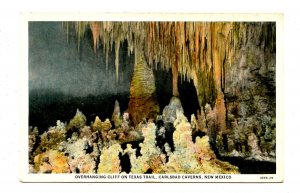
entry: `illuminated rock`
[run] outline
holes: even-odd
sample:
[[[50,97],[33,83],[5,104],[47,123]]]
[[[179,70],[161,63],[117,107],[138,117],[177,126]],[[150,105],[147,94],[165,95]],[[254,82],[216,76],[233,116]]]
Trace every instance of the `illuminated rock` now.
[[[37,155],[34,159],[35,168],[38,173],[70,173],[70,171],[68,163],[68,158],[62,153],[55,150],[50,150],[43,153]]]
[[[97,131],[109,131],[107,130],[111,129],[112,126],[109,119],[105,119],[105,120],[103,123],[99,118],[97,115],[93,124],[93,130],[95,131],[99,130]]]
[[[63,144],[63,148],[66,155],[67,154],[69,158],[68,161],[69,166],[72,173],[95,173],[97,156],[98,158],[99,156],[99,151],[96,143],[91,143],[89,139],[88,139],[84,137],[80,138],[74,142],[67,142]]]
[[[73,129],[74,128],[79,129],[84,126],[86,125],[86,118],[84,114],[80,111],[79,110],[78,108],[75,115],[73,118],[73,120],[72,118],[67,126],[67,130]]]
[[[105,147],[101,150],[100,163],[99,163],[97,172],[98,174],[105,173],[120,173],[121,171],[120,161],[119,157],[119,153],[120,153],[123,151],[121,147],[117,142],[109,147]]]
[[[135,126],[136,125],[146,118],[150,118],[155,119],[157,114],[159,113],[159,106],[157,102],[156,97],[155,90],[156,90],[154,77],[152,69],[148,66],[142,54],[138,55],[136,63],[134,69],[133,75],[130,86],[130,98],[128,106],[128,112],[130,115]]]
[[[192,138],[192,132],[191,125],[180,111],[177,111],[177,118],[174,123],[176,129],[173,134],[173,139],[175,147],[175,151],[172,153],[169,152],[169,162],[166,163],[167,173],[238,173],[238,168],[229,164],[230,163],[220,161],[216,159],[214,152],[210,148],[209,141],[209,137],[205,136],[201,138],[197,137],[195,143],[193,143]]]
[[[129,154],[131,165],[131,172],[134,173],[142,174],[150,171],[154,173],[159,173],[163,172],[164,168],[164,164],[163,166],[165,156],[164,156],[160,150],[156,145],[155,135],[156,131],[156,127],[154,123],[151,123],[147,125],[149,126],[143,128],[142,130],[144,138],[144,142],[139,145],[141,148],[140,152],[142,155],[137,157],[135,153],[136,150],[131,148],[131,145],[127,145],[127,149],[123,152],[128,152]]]
[[[114,124],[115,128],[119,127],[120,125],[121,127],[122,122],[120,108],[119,103],[116,99],[113,112],[112,117],[111,119]]]
[[[174,122],[176,119],[176,111],[184,112],[183,107],[182,107],[180,99],[176,97],[172,97],[169,104],[163,109],[163,112],[162,117],[165,124],[168,123],[174,123]]]

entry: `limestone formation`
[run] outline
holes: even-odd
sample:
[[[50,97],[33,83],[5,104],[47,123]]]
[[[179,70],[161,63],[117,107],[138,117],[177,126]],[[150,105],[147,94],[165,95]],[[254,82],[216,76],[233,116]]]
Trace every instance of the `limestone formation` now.
[[[98,174],[105,173],[120,173],[121,171],[121,169],[119,157],[119,153],[120,153],[123,151],[121,147],[118,143],[112,145],[108,148],[104,147],[101,151],[100,161],[97,172]]]
[[[156,99],[155,89],[155,82],[153,72],[151,68],[146,64],[145,58],[141,55],[136,56],[136,62],[130,87],[130,98],[128,106],[128,111],[135,126],[136,125],[146,118],[150,118],[155,119],[157,114],[159,113],[159,106]]]
[[[173,141],[175,149],[174,152],[169,143],[165,142],[162,146],[158,146],[157,139],[164,140],[166,136],[166,129],[162,126],[158,129],[153,120],[143,121],[134,128],[129,123],[129,114],[124,112],[120,127],[112,129],[109,119],[103,122],[97,117],[91,127],[82,124],[78,130],[74,130],[70,137],[66,140],[66,129],[63,123],[57,120],[57,126],[48,128],[50,129],[41,135],[41,143],[34,152],[34,157],[30,166],[30,171],[34,173],[120,173],[122,170],[120,155],[128,154],[130,162],[130,172],[135,174],[154,173],[238,173],[238,169],[230,164],[217,159],[209,144],[209,137],[205,136],[201,138],[197,137],[194,143],[192,139],[192,128],[191,124],[185,116],[179,99],[174,97],[164,111],[164,116],[166,121],[172,120],[175,131],[170,131],[173,137]],[[257,151],[257,139],[253,134],[249,136],[248,141],[253,150],[254,155]],[[194,130],[199,130],[199,121],[193,115],[192,122],[194,125]],[[132,148],[131,143],[135,142],[143,140],[139,145],[140,149],[139,151],[140,155],[137,154],[138,148]],[[76,115],[74,120],[85,120],[80,118],[83,114],[81,112]],[[123,150],[120,145],[127,142],[126,148]],[[177,119],[172,118],[174,112]],[[36,135],[36,132],[32,132],[32,136]],[[77,121],[72,121],[73,125]]]
[[[117,100],[115,101],[114,110],[112,115],[112,119],[111,119],[114,124],[114,125],[116,128],[120,126],[121,126],[122,121],[121,117],[121,113],[119,103]]]
[[[142,174],[148,172],[146,171],[151,171],[154,173],[159,173],[163,172],[164,167],[163,163],[166,161],[164,159],[165,157],[160,150],[156,145],[155,135],[156,131],[156,126],[152,123],[148,124],[148,126],[143,128],[142,130],[144,138],[144,139],[143,143],[140,143],[141,151],[142,156],[136,157],[135,150],[132,150],[131,146],[127,146],[127,148],[124,152],[129,152],[131,165],[131,172],[134,173],[140,173]]]
[[[73,129],[74,128],[78,129],[86,125],[86,118],[84,114],[80,111],[79,110],[78,108],[75,115],[73,118],[73,120],[72,118],[67,126],[67,130]]]
[[[184,112],[183,107],[182,107],[180,99],[176,97],[172,97],[169,104],[163,109],[163,112],[162,116],[164,123],[171,123],[173,124],[176,118],[176,111]]]
[[[68,159],[63,153],[59,152],[56,150],[49,150],[34,157],[34,163],[35,171],[37,171],[37,173],[70,173],[70,171],[68,163]]]
[[[67,142],[63,143],[63,150],[65,154],[69,156],[68,162],[70,169],[71,173],[95,173],[96,163],[97,158],[99,155],[99,151],[97,146],[96,143],[92,143],[85,137],[84,137],[72,142]]]
[[[34,148],[34,146],[36,143],[38,135],[38,128],[36,127],[32,128],[31,126],[29,129],[28,142],[29,142],[28,146],[29,144],[29,151],[28,149],[29,155],[33,152]]]
[[[208,135],[201,138],[197,137],[195,143],[193,143],[192,138],[192,132],[191,125],[180,111],[177,111],[177,118],[174,123],[176,130],[174,131],[173,138],[175,146],[175,151],[172,153],[170,153],[169,161],[170,162],[166,163],[167,171],[171,173],[229,173],[233,174],[238,173],[238,168],[226,162],[223,162],[217,159],[208,142],[209,140]],[[185,160],[189,160],[188,162]]]
[[[97,115],[93,124],[93,126],[92,126],[94,131],[106,131],[110,130],[112,126],[109,119],[105,119],[105,120],[103,123],[99,118]]]
[[[63,143],[66,139],[66,131],[65,129],[58,126],[53,126],[55,127],[51,127],[41,135],[40,136],[40,141],[36,148],[32,154],[33,157],[39,154],[48,150],[57,150],[60,148],[62,141]]]

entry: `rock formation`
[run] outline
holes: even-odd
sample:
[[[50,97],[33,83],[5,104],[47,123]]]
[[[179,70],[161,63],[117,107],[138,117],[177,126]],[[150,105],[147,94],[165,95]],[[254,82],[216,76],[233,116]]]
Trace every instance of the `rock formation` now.
[[[179,111],[182,113],[184,112],[183,107],[182,107],[180,99],[176,97],[172,97],[169,104],[163,109],[163,111],[162,116],[164,124],[169,123],[173,124],[176,118],[176,112]]]
[[[227,130],[222,131],[217,134],[220,139],[217,142],[219,146],[228,147],[227,151],[220,149],[220,154],[229,155],[234,151],[239,153],[235,154],[245,158],[260,160],[276,161],[275,153],[276,152],[275,145],[276,140],[275,136],[276,130],[276,86],[275,82],[276,56],[275,40],[276,34],[274,23],[262,23],[258,24],[250,23],[245,23],[240,26],[239,34],[240,42],[236,45],[235,56],[231,62],[226,64],[227,71],[224,74],[224,88],[223,90],[226,103],[226,122]],[[262,152],[256,151],[260,156],[255,156],[252,154],[253,148],[248,144],[252,144],[255,137],[257,140],[257,147]],[[226,142],[223,145],[222,141]]]
[[[104,147],[101,151],[100,162],[98,168],[97,173],[120,173],[121,171],[121,169],[119,157],[119,153],[120,153],[123,151],[120,145],[120,144],[117,143],[112,145],[108,148]]]
[[[35,170],[37,173],[70,173],[70,171],[68,163],[68,159],[63,153],[59,152],[56,150],[50,150],[35,156],[34,160],[34,164]]]
[[[112,119],[111,119],[114,124],[114,125],[116,128],[120,126],[122,122],[121,117],[121,115],[119,103],[117,100],[115,101],[114,110],[112,115]]]
[[[118,128],[112,129],[109,120],[102,122],[97,116],[91,126],[78,124],[85,122],[83,113],[78,110],[75,116],[67,126],[58,121],[56,126],[51,128],[40,136],[41,141],[37,149],[30,148],[29,151],[31,159],[30,172],[35,173],[121,173],[122,169],[122,165],[120,159],[120,155],[128,154],[130,163],[130,173],[136,174],[151,173],[238,173],[238,168],[227,163],[217,159],[208,142],[209,137],[207,136],[201,138],[197,137],[195,144],[192,140],[192,127],[184,115],[180,100],[174,97],[164,111],[166,113],[162,116],[167,121],[166,124],[172,124],[175,129],[170,131],[175,148],[174,152],[167,141],[161,146],[157,145],[158,140],[166,141],[166,132],[163,125],[158,129],[153,120],[149,119],[148,122],[142,121],[135,128],[130,125],[127,111],[123,114],[120,125]],[[72,130],[73,133],[66,135],[66,128],[69,128],[80,125],[79,130]],[[253,154],[256,153],[257,141],[253,137],[251,145],[253,146]],[[139,145],[139,148],[133,148],[132,143],[142,141]],[[34,139],[37,134],[32,130],[30,138]],[[126,148],[122,149],[121,144],[126,144]],[[30,140],[30,144],[33,144],[34,140]]]
[[[147,126],[142,129],[144,139],[143,143],[140,143],[141,150],[140,150],[142,155],[138,157],[136,157],[135,150],[132,149],[131,146],[127,146],[127,149],[124,151],[129,153],[131,165],[131,172],[133,173],[137,173],[142,174],[148,172],[146,171],[150,171],[154,173],[162,173],[164,165],[162,164],[165,162],[164,158],[165,156],[161,151],[156,145],[155,135],[156,131],[156,127],[154,123],[149,123]]]
[[[168,173],[220,173],[224,174],[229,173],[233,174],[238,173],[238,168],[229,164],[230,163],[219,161],[221,160],[216,159],[216,155],[214,153],[211,149],[209,143],[209,139],[207,135],[201,138],[197,137],[196,139],[196,143],[193,143],[192,138],[192,131],[191,126],[186,117],[179,111],[177,111],[177,118],[174,123],[176,130],[174,131],[173,138],[175,147],[175,151],[172,153],[170,153],[169,161],[166,165]]]
[[[78,108],[75,115],[70,121],[66,128],[67,130],[68,131],[76,129],[80,129],[82,127],[86,125],[86,118],[84,114],[80,111],[79,110]]]
[[[159,113],[159,106],[156,99],[155,89],[155,82],[153,72],[151,68],[147,64],[145,59],[142,54],[136,56],[136,60],[133,75],[131,82],[130,89],[130,100],[128,106],[128,112],[130,115],[134,124],[136,125],[144,119],[149,118],[155,119],[157,114]]]

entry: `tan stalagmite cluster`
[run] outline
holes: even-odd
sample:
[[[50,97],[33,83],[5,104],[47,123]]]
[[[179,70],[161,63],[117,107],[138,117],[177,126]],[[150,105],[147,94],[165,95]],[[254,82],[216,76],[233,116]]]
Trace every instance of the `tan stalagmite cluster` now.
[[[120,173],[121,171],[121,169],[119,157],[119,153],[120,153],[123,151],[120,145],[121,144],[116,143],[108,147],[109,148],[105,147],[101,150],[100,162],[98,168],[97,173]]]
[[[68,158],[62,153],[56,150],[50,150],[43,153],[37,155],[34,159],[35,167],[35,171],[37,171],[37,173],[70,173],[70,171],[68,163]]]
[[[154,123],[149,123],[147,126],[142,129],[144,139],[143,143],[140,143],[141,151],[142,156],[136,157],[135,152],[136,150],[131,148],[131,145],[128,145],[124,152],[129,154],[130,158],[131,166],[131,172],[141,174],[145,173],[150,170],[154,173],[164,173],[164,165],[165,159],[164,161],[165,156],[161,151],[156,145],[156,139],[155,141],[156,135],[156,127]]]
[[[150,120],[146,123],[142,121],[136,128],[129,128],[126,121],[128,115],[124,115],[121,128],[112,128],[102,127],[96,130],[89,126],[84,125],[78,130],[74,130],[72,134],[68,137],[65,133],[70,124],[74,125],[74,118],[66,126],[59,121],[55,127],[50,127],[48,131],[41,135],[42,142],[36,149],[32,148],[34,144],[30,141],[30,173],[119,173],[123,172],[120,157],[128,153],[130,168],[130,173],[136,174],[151,173],[238,173],[238,168],[227,163],[217,160],[215,154],[210,148],[207,136],[200,138],[197,137],[195,144],[192,140],[192,130],[191,125],[181,111],[177,111],[176,119],[174,123],[175,130],[173,134],[173,139],[175,150],[171,151],[170,145],[166,142],[163,146],[165,152],[157,144],[157,126]],[[139,142],[140,151],[140,155],[137,154],[137,149],[132,147],[131,142]],[[74,117],[77,120],[82,120],[79,116],[85,116],[79,110]],[[143,142],[139,134],[140,129],[143,136]],[[51,136],[51,140],[45,140],[46,136]],[[97,116],[95,122],[101,122]],[[113,139],[109,139],[111,135],[115,135]],[[125,143],[126,148],[120,146]],[[28,138],[34,138],[33,135]],[[90,124],[95,126],[95,123]],[[135,132],[135,134],[129,134]]]
[[[173,139],[175,147],[175,151],[172,153],[170,153],[169,161],[166,165],[167,173],[211,173],[234,174],[239,173],[238,168],[229,164],[229,163],[221,161],[217,159],[215,154],[211,149],[209,144],[209,140],[208,136],[201,137],[196,137],[196,141],[195,144],[192,140],[192,130],[191,125],[188,121],[186,117],[179,111],[177,111],[177,118],[174,123],[176,129],[173,134]]]

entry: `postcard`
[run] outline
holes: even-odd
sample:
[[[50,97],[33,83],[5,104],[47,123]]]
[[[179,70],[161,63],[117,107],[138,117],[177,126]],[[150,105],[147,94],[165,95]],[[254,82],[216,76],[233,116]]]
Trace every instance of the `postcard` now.
[[[135,14],[89,13],[22,13],[20,77],[21,97],[20,118],[22,127],[20,131],[20,181],[25,182],[224,182],[283,182],[283,176],[283,95],[283,16],[279,14],[178,14],[146,13]]]

